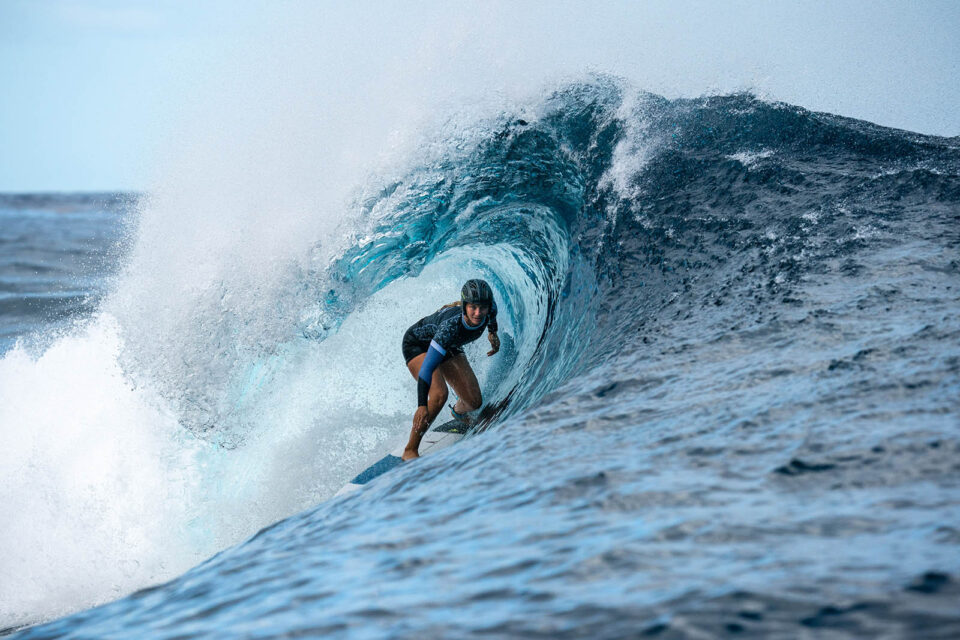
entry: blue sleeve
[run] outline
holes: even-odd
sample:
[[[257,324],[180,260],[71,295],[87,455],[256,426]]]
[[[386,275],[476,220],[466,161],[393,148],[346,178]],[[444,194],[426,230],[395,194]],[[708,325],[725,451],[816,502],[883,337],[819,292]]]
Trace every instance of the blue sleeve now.
[[[433,373],[436,368],[442,361],[447,351],[433,339],[427,353],[421,365],[418,376],[418,406],[426,406]]]
[[[498,329],[497,318],[497,306],[495,302],[493,302],[490,310],[487,328],[489,333],[497,333]]]

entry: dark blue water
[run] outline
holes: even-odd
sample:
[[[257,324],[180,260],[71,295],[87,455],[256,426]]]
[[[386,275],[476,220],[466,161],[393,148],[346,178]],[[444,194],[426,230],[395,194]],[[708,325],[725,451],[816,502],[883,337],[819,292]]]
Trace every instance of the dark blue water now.
[[[904,132],[742,95],[672,101],[600,80],[562,87],[535,105],[456,128],[399,174],[362,187],[344,248],[329,260],[300,259],[255,294],[264,307],[230,302],[251,293],[215,277],[193,295],[188,313],[136,303],[137,248],[118,292],[78,310],[77,333],[29,363],[21,348],[7,354],[0,383],[80,344],[105,344],[131,395],[94,425],[111,425],[133,405],[154,407],[183,449],[157,445],[163,480],[189,509],[168,502],[157,522],[177,544],[142,543],[128,533],[149,510],[128,510],[137,489],[103,490],[94,502],[122,524],[104,534],[126,542],[106,549],[139,567],[99,583],[79,562],[63,595],[22,597],[4,610],[10,626],[31,623],[157,582],[195,556],[221,547],[228,521],[235,541],[253,533],[252,526],[293,513],[172,580],[21,633],[22,638],[350,637],[685,638],[718,637],[957,637],[960,626],[960,141]],[[445,451],[404,466],[345,498],[325,499],[407,431],[416,390],[397,360],[402,329],[455,294],[460,281],[479,273],[495,287],[508,348],[492,359],[468,350],[485,390],[481,432]],[[5,574],[27,592],[36,584],[62,586],[41,560]],[[87,580],[100,591],[78,596]],[[16,331],[39,330],[54,317]]]

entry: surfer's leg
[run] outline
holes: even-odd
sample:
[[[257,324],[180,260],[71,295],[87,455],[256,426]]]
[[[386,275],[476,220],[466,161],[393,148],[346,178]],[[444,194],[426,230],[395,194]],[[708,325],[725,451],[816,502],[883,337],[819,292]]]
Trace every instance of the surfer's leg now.
[[[426,426],[422,431],[412,428],[409,441],[406,447],[407,451],[416,454],[423,435],[443,408],[448,397],[448,390],[444,375],[441,371],[442,365],[433,371],[430,392],[428,396],[427,413],[427,421]],[[427,354],[421,354],[411,359],[407,364],[408,369],[415,380],[418,379],[420,368]],[[408,459],[405,454],[404,459]]]
[[[453,409],[458,413],[466,413],[478,409],[482,404],[482,396],[478,381],[464,353],[459,353],[441,364],[438,368],[443,374],[444,378],[453,388],[459,399]]]

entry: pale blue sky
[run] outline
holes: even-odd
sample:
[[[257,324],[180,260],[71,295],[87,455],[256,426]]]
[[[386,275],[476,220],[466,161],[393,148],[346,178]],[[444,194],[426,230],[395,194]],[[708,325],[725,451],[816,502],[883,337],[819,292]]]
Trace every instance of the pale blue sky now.
[[[751,88],[766,97],[901,128],[939,135],[960,135],[960,2],[692,2],[414,3],[228,2],[68,0],[4,0],[0,5],[0,191],[146,189],[163,173],[169,138],[249,120],[247,128],[235,127],[229,135],[257,137],[256,101],[267,95],[280,102],[270,119],[283,118],[283,96],[296,96],[301,86],[326,95],[315,108],[350,99],[350,86],[383,76],[408,86],[433,76],[433,86],[418,99],[428,109],[432,98],[454,103],[461,96],[513,88],[587,70],[606,71],[630,78],[638,86],[673,97]],[[313,118],[306,102],[291,107],[291,126]],[[349,137],[350,127],[363,127],[363,118],[333,122]],[[211,109],[221,95],[224,103]]]

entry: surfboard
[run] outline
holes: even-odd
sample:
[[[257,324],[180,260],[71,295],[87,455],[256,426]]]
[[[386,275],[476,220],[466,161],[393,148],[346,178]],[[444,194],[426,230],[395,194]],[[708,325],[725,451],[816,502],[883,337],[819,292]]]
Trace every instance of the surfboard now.
[[[388,454],[365,469],[338,491],[335,495],[340,496],[356,491],[374,479],[402,465],[402,455],[407,441],[406,439]],[[419,450],[421,456],[428,455],[448,447],[462,439],[466,434],[468,428],[458,421],[451,420],[429,430],[422,438]]]

